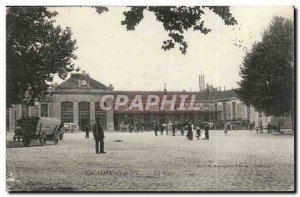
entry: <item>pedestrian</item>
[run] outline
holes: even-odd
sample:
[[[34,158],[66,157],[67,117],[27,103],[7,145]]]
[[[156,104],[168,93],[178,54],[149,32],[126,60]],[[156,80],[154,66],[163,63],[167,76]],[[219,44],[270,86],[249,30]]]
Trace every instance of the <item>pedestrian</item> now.
[[[230,129],[230,123],[226,123],[225,125],[224,132],[226,136],[227,134]]]
[[[182,137],[184,134],[184,127],[185,126],[181,125],[181,131]]]
[[[252,122],[249,123],[250,131],[252,131],[253,127],[253,126]]]
[[[86,134],[86,138],[89,138],[90,127],[87,123],[84,127]]]
[[[140,122],[138,120],[136,123],[136,132],[139,132],[140,130]]]
[[[166,135],[168,135],[169,128],[169,124],[165,124],[166,131]]]
[[[133,132],[133,128],[131,123],[129,123],[128,129],[129,127],[129,132],[132,133]]]
[[[198,141],[201,135],[201,132],[200,127],[197,127],[196,129],[197,137],[196,135],[197,139]]]
[[[100,153],[107,153],[104,150],[104,138],[105,138],[103,129],[100,123],[100,120],[98,119],[96,119],[96,123],[93,126],[93,133],[95,141],[96,150],[96,154],[99,154],[99,143],[100,145]]]
[[[188,124],[187,129],[188,131],[186,137],[188,140],[193,140],[193,135],[192,128],[190,124]]]
[[[260,123],[260,127],[259,125],[260,129],[260,134],[263,134],[263,125],[261,121]]]
[[[173,136],[175,136],[176,128],[174,123],[171,125],[172,127]]]
[[[164,125],[162,123],[160,126],[161,135],[163,135],[164,127]]]
[[[208,123],[206,123],[205,128],[205,139],[208,140],[209,140],[209,127]]]
[[[256,134],[258,134],[259,127],[257,125],[256,128]]]
[[[154,123],[154,127],[153,127],[155,134],[155,136],[157,136],[158,126],[158,124],[156,123]]]
[[[272,133],[271,132],[271,125],[269,121],[267,125],[268,134]]]

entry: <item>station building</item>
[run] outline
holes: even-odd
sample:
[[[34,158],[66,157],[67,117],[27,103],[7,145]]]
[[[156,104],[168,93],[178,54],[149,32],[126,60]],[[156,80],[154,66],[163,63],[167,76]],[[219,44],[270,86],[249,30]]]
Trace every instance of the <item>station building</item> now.
[[[73,74],[66,80],[60,84],[52,87],[49,91],[49,95],[45,99],[36,101],[35,106],[17,105],[13,105],[7,112],[7,121],[8,129],[14,129],[16,120],[24,116],[55,117],[59,118],[65,123],[76,123],[81,129],[85,124],[90,124],[98,117],[106,130],[119,130],[122,123],[127,122],[133,124],[138,121],[144,123],[145,130],[150,129],[151,122],[166,123],[170,121],[184,120],[196,123],[200,121],[208,121],[218,123],[223,122],[230,122],[238,129],[245,127],[247,128],[250,121],[261,122],[266,127],[267,123],[272,121],[271,117],[267,117],[264,113],[255,111],[253,107],[247,106],[238,99],[237,95],[233,89],[227,90],[223,90],[216,88],[208,87],[201,91],[196,92],[178,91],[168,91],[165,89],[161,91],[115,91],[112,85],[107,86],[91,78],[88,74],[83,73],[81,74]],[[164,111],[158,105],[151,106],[150,110],[136,110],[135,108],[128,110],[130,103],[136,95],[141,95],[144,106],[148,95],[157,95],[161,98],[166,94],[168,99]],[[114,110],[113,107],[109,110],[102,110],[100,106],[100,101],[104,95],[126,95],[129,99],[128,105],[120,107],[119,110]],[[189,95],[184,106],[188,107],[192,95],[196,95],[195,104],[199,109],[197,110],[170,110],[169,105],[173,95]],[[106,106],[114,106],[114,100],[107,99],[104,104]],[[179,101],[176,101],[175,108],[179,106]],[[290,124],[290,120],[286,120],[286,124]]]

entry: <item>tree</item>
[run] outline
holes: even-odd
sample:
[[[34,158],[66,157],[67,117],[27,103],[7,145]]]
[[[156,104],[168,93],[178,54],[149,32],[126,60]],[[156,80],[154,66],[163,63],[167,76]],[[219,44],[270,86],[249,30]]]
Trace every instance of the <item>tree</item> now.
[[[210,10],[217,15],[223,19],[225,25],[233,25],[237,24],[237,22],[230,12],[229,7],[225,6],[195,6],[191,7],[181,6],[130,6],[130,10],[125,12],[124,11],[125,20],[121,21],[121,25],[125,25],[128,31],[133,31],[137,25],[141,22],[144,17],[144,11],[146,10],[153,13],[156,17],[156,20],[162,23],[164,28],[168,33],[169,39],[163,41],[162,49],[169,50],[175,47],[175,44],[179,44],[179,48],[182,53],[185,54],[188,46],[187,42],[184,37],[184,32],[185,32],[191,29],[195,31],[199,31],[204,34],[208,33],[212,30],[204,26],[204,21],[201,17],[202,15],[206,15],[208,10]],[[108,11],[108,8],[99,6],[95,7],[96,11],[100,14],[104,12]]]
[[[72,33],[70,28],[63,29],[59,26],[54,27],[54,21],[53,19],[58,13],[49,11],[44,7],[9,7],[6,11],[6,43],[7,87],[7,104],[8,108],[12,104],[19,104],[24,103],[30,105],[34,104],[35,98],[42,98],[48,93],[49,83],[53,81],[54,74],[58,74],[60,78],[65,79],[68,73],[74,70],[74,65],[71,61],[77,58],[73,53],[76,48],[76,40],[71,38]]]
[[[274,17],[269,27],[265,30],[261,41],[254,44],[251,51],[247,53],[240,68],[240,74],[242,81],[238,83],[240,87],[237,91],[238,96],[245,104],[253,106],[257,111],[263,111],[266,115],[283,116],[291,113],[293,119],[294,89],[294,30],[293,21],[282,17]]]

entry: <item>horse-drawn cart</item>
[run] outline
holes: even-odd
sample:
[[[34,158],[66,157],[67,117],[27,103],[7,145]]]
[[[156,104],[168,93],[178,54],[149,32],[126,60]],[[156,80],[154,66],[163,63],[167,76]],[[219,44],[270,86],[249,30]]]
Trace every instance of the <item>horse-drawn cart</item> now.
[[[24,145],[25,146],[29,146],[31,140],[39,140],[42,145],[46,145],[46,141],[53,141],[55,145],[56,143],[57,145],[58,141],[63,139],[63,136],[65,128],[64,128],[62,123],[60,119],[56,118],[44,117],[38,118],[40,117],[24,117],[18,120],[17,121],[17,126],[15,130],[15,134],[14,138],[13,136],[14,142],[17,138],[19,142],[21,139]]]

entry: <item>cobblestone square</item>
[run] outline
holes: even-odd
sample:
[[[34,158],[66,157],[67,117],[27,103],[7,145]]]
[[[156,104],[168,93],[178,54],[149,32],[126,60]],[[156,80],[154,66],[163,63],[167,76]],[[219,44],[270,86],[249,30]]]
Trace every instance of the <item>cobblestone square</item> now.
[[[7,191],[14,191],[294,191],[294,135],[279,135],[257,134],[253,131],[230,131],[227,137],[222,131],[210,131],[210,140],[196,140],[188,141],[184,135],[171,136],[161,135],[155,136],[153,132],[132,133],[122,132],[105,132],[105,154],[95,154],[94,142],[93,138],[85,138],[85,133],[81,132],[64,135],[64,139],[56,145],[49,141],[45,147],[34,141],[29,147],[23,147],[22,142],[12,142],[13,133],[7,133],[6,163],[7,167]]]

